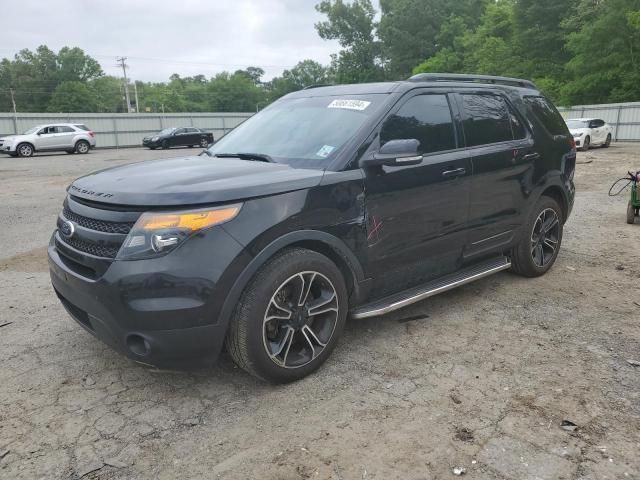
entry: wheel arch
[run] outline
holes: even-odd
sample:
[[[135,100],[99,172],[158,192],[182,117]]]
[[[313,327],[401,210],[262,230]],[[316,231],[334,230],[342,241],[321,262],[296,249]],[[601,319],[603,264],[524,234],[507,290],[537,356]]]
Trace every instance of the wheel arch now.
[[[350,303],[361,296],[360,285],[364,280],[364,272],[360,263],[355,255],[342,240],[328,233],[314,230],[301,230],[286,234],[274,240],[259,252],[249,263],[237,278],[228,293],[219,314],[218,323],[226,328],[241,296],[246,287],[261,267],[283,250],[296,247],[309,249],[321,254],[333,261],[343,274],[349,293]]]
[[[547,187],[541,192],[540,197],[546,196],[552,198],[557,201],[561,208],[562,209],[563,221],[566,222],[568,216],[569,204],[564,192],[562,188],[556,185],[552,185]]]
[[[16,148],[16,152],[17,152],[20,146],[26,144],[30,146],[33,150],[33,152],[36,152],[36,148],[34,144],[30,141],[28,141],[24,140],[26,141],[21,141],[17,144]]]

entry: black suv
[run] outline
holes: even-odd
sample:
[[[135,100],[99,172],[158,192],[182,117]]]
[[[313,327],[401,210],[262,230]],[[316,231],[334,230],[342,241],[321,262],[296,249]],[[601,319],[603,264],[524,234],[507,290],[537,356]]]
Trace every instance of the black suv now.
[[[77,179],[70,187],[48,250],[52,284],[66,310],[88,331],[132,359],[147,364],[167,366],[198,358],[216,358],[224,344],[238,366],[263,379],[279,383],[299,379],[319,367],[333,351],[347,317],[360,318],[379,316],[460,285],[506,269],[528,277],[543,275],[556,260],[574,197],[575,144],[561,116],[530,81],[500,77],[423,74],[402,82],[309,88],[284,97],[242,124],[199,156],[144,162],[105,170]]]

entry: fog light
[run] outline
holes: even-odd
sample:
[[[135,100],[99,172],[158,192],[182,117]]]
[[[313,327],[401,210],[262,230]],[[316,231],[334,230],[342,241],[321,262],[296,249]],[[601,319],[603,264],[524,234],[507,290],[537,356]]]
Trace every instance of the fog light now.
[[[143,337],[137,334],[134,334],[127,336],[126,341],[127,346],[132,353],[139,356],[145,356],[149,353],[150,349],[150,345],[148,341]]]

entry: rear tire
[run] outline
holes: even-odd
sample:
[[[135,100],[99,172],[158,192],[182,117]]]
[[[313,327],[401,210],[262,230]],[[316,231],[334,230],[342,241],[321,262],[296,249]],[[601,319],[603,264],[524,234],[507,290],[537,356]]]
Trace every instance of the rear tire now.
[[[547,196],[542,196],[538,201],[532,211],[527,222],[523,228],[520,242],[512,251],[511,262],[512,260],[511,270],[519,275],[527,277],[535,277],[543,275],[553,266],[561,246],[564,220],[561,208],[556,200]]]
[[[75,145],[75,152],[81,154],[86,154],[88,153],[90,149],[90,145],[87,141],[83,140],[79,140]]]
[[[18,145],[16,149],[17,155],[21,157],[32,157],[34,153],[34,148],[31,144],[27,143],[23,143]]]
[[[608,134],[605,143],[603,145],[604,148],[608,148],[610,146],[612,139],[612,138],[611,134]]]
[[[628,203],[627,212],[627,216],[626,220],[627,224],[634,224],[635,222],[635,215],[636,217],[635,209],[632,204],[630,200]]]
[[[234,312],[226,339],[226,347],[235,363],[250,374],[273,383],[285,383],[301,379],[316,370],[328,358],[335,346],[346,321],[348,306],[347,290],[342,274],[335,264],[326,257],[316,252],[300,248],[293,248],[280,253],[261,268],[246,288]]]

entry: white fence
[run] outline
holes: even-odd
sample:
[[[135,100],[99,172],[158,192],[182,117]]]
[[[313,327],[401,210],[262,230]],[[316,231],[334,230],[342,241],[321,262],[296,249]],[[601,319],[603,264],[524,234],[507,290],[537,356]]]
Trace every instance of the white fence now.
[[[616,141],[640,141],[640,102],[627,103],[607,104],[567,107],[559,107],[558,109],[565,119],[572,118],[598,118],[604,120],[612,126],[613,130],[613,139]]]
[[[193,126],[212,133],[216,140],[245,120],[250,117],[253,113],[182,113],[160,114],[106,114],[84,113],[59,114],[39,113],[19,113],[15,116],[11,113],[0,113],[0,136],[8,135],[22,132],[35,125],[55,123],[75,123],[84,124],[96,132],[97,142],[98,147],[117,147],[139,146],[144,136],[150,135],[168,127],[186,127]]]

